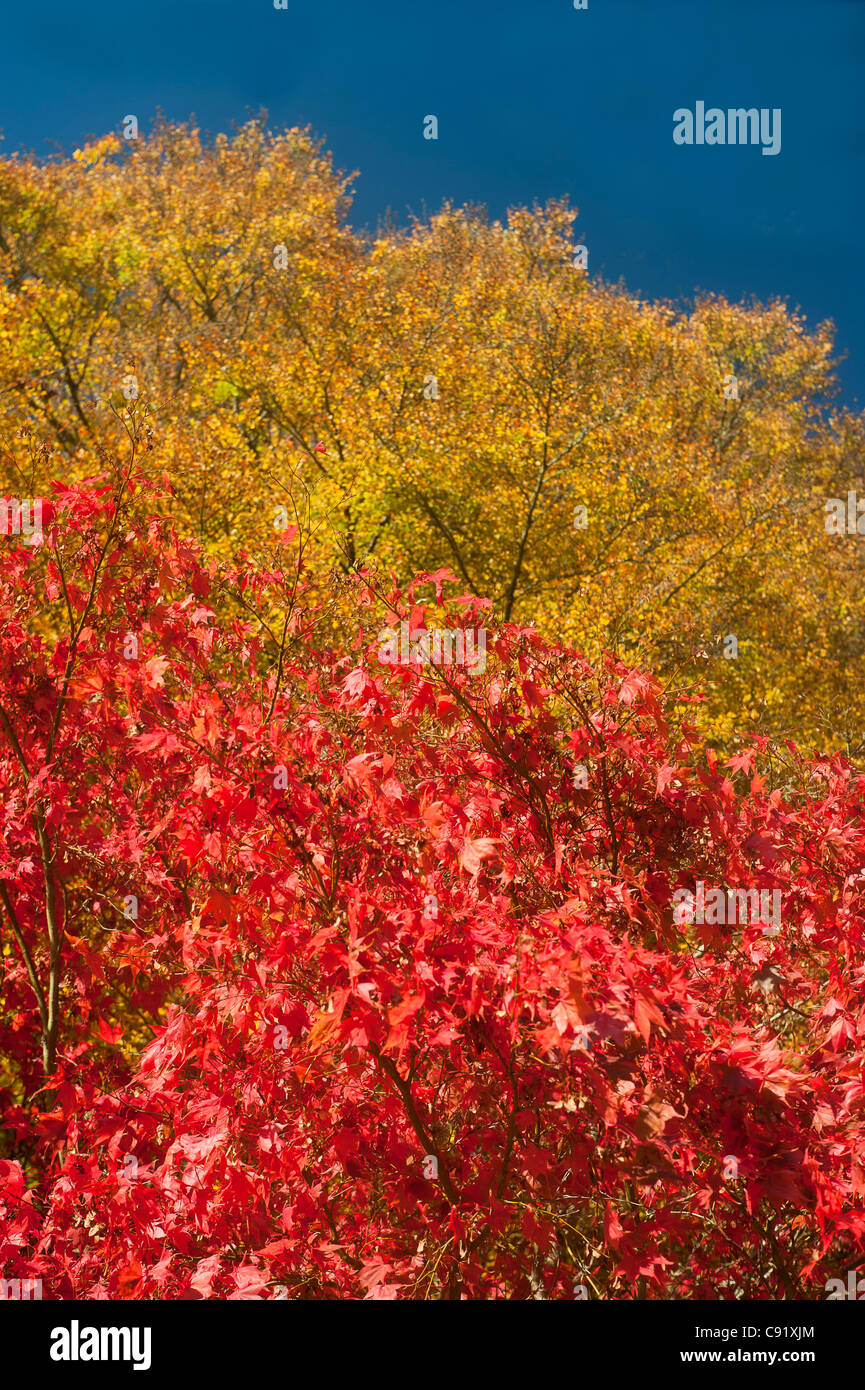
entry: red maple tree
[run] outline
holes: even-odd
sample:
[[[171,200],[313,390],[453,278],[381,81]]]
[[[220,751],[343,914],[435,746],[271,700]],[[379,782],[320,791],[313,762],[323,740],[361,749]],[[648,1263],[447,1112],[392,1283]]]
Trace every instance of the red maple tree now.
[[[688,729],[686,704],[611,656],[595,671],[577,653],[510,625],[489,633],[487,669],[380,662],[377,634],[384,625],[476,629],[490,619],[482,601],[447,595],[447,575],[422,576],[402,594],[370,573],[355,575],[359,640],[334,653],[317,636],[321,616],[304,592],[299,538],[287,531],[272,562],[221,568],[174,534],[140,479],[127,475],[55,490],[40,539],[0,538],[0,981],[0,1269],[6,1277],[41,1277],[48,1298],[804,1298],[861,1261],[864,1229],[863,776],[838,757],[808,762],[792,746],[755,745],[725,764]],[[781,926],[680,921],[673,895],[698,883],[781,892]]]

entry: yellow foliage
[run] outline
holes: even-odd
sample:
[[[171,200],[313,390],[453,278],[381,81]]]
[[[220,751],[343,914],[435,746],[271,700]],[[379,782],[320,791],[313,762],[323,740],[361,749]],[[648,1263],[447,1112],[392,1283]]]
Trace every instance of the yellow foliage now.
[[[448,566],[466,588],[492,598],[497,619],[536,624],[593,654],[605,646],[708,699],[699,718],[720,743],[751,729],[857,753],[862,750],[863,537],[826,534],[825,500],[864,490],[862,418],[834,409],[830,325],[810,329],[781,302],[740,304],[705,295],[691,309],[634,299],[623,287],[595,282],[574,265],[575,211],[561,200],[493,222],[478,210],[446,207],[429,220],[364,239],[348,227],[349,184],[306,130],[271,134],[257,120],[207,146],[194,128],[160,124],[149,140],[122,142],[109,135],[68,159],[38,165],[16,158],[0,163],[0,440],[5,487],[31,496],[51,476],[97,472],[106,456],[149,434],[143,466],[170,477],[178,519],[220,557],[272,541],[280,506],[310,530],[309,565],[324,593],[335,571],[376,563],[401,579]]]

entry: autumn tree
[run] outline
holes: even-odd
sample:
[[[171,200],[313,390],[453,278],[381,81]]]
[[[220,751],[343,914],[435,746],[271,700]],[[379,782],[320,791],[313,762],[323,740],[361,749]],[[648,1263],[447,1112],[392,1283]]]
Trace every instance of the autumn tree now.
[[[652,676],[611,656],[598,663],[521,625],[501,623],[445,571],[420,577],[402,591],[370,567],[349,577],[357,623],[350,646],[332,646],[333,621],[305,586],[306,536],[290,526],[273,542],[267,563],[222,564],[174,532],[145,477],[151,462],[145,437],[104,480],[55,485],[41,535],[0,539],[0,884],[0,1143],[0,1265],[4,1277],[41,1277],[47,1297],[689,1298],[810,1297],[863,1259],[862,1041],[864,776],[842,757],[809,761],[792,744],[750,743],[722,762]],[[485,660],[424,660],[423,634],[445,630]],[[755,895],[753,912],[722,918],[696,907],[702,885],[726,903]],[[405,625],[409,649],[394,660],[382,632]]]
[[[505,621],[530,622],[598,657],[608,649],[708,698],[706,731],[724,745],[744,726],[858,754],[862,746],[863,566],[859,534],[827,534],[826,500],[864,491],[862,418],[833,407],[831,327],[811,329],[782,303],[737,305],[706,295],[690,309],[634,299],[625,288],[596,281],[574,254],[580,224],[563,200],[491,221],[480,209],[447,207],[427,220],[365,236],[348,226],[349,186],[307,131],[272,134],[257,120],[209,143],[193,128],[159,123],[149,137],[127,142],[110,136],[46,164],[15,156],[0,164],[0,445],[4,487],[14,496],[43,487],[58,472],[84,477],[122,446],[130,429],[151,428],[153,475],[169,474],[180,527],[226,559],[241,546],[264,545],[299,512],[316,542],[308,560],[325,602],[332,578],[374,558],[400,579],[447,565]],[[354,618],[346,610],[336,630],[345,641]]]

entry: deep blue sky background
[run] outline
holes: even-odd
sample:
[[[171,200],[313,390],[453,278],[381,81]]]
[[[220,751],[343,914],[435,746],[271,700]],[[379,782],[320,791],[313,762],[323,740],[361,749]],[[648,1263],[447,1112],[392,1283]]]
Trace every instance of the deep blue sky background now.
[[[865,409],[865,268],[862,261],[865,190],[865,0],[589,0],[589,10],[574,11],[572,0],[294,0],[282,12],[267,0],[82,0],[67,5],[9,4],[0,31],[0,148],[48,154],[51,141],[69,151],[135,113],[145,132],[158,106],[169,119],[195,117],[202,129],[217,132],[265,106],[273,126],[309,124],[332,151],[338,168],[361,171],[355,186],[354,222],[373,227],[384,212],[435,211],[443,200],[484,203],[498,217],[511,205],[567,194],[579,210],[578,233],[589,249],[589,274],[624,280],[635,294],[686,299],[702,288],[737,298],[784,296],[813,322],[835,320],[844,401]],[[762,156],[758,147],[677,147],[672,142],[673,110],[700,100],[709,106],[782,108],[782,151],[775,157]],[[439,117],[439,141],[422,139],[422,120],[430,112]]]

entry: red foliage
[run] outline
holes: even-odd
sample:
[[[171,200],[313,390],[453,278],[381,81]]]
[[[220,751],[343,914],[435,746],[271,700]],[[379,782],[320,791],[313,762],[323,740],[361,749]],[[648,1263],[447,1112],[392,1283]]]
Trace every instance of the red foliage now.
[[[477,628],[486,608],[473,598],[445,599],[442,576],[382,596],[370,574],[355,580],[365,635],[350,656],[316,648],[288,532],[274,565],[221,571],[157,520],[135,524],[140,488],[58,489],[41,544],[0,541],[0,863],[2,943],[0,1270],[42,1278],[45,1298],[573,1297],[724,1298],[806,1297],[862,1259],[865,1154],[862,876],[865,778],[838,758],[807,764],[792,746],[752,748],[722,767],[651,678],[611,658],[596,672],[576,653],[509,626],[495,633],[482,676],[455,667],[381,665],[376,636],[384,622]],[[697,883],[781,891],[782,926],[681,924],[672,895]]]

